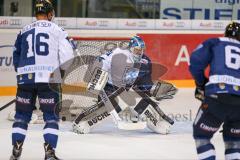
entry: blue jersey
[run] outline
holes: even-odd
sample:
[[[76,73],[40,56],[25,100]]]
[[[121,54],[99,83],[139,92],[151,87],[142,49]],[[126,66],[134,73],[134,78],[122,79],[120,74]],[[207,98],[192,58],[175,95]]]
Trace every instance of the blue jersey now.
[[[240,95],[240,42],[234,39],[226,37],[222,37],[220,38],[215,38],[209,39],[204,42],[200,45],[198,47],[192,54],[190,60],[190,71],[194,78],[198,84],[204,84],[205,77],[204,72],[207,66],[210,66],[209,80],[205,87],[205,94],[208,95],[214,94],[225,93],[231,94]]]
[[[152,63],[150,59],[144,54],[142,57],[141,62],[140,60],[141,65],[137,80],[136,79],[135,85],[137,85],[139,89],[143,90],[144,91],[150,91],[151,88],[153,84],[152,79]]]

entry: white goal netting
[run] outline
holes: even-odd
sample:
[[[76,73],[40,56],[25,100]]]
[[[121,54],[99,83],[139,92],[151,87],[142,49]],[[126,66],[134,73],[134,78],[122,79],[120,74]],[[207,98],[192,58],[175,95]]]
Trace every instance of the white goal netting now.
[[[90,64],[94,61],[96,57],[109,51],[117,47],[121,47],[126,48],[128,45],[128,38],[79,38],[75,37],[74,39],[77,43],[77,47],[79,51],[80,55],[80,57],[76,54],[77,57],[72,66],[71,67],[70,72],[67,73],[65,77],[65,81],[64,82],[68,84],[69,83],[71,84],[85,81],[86,83],[86,75],[89,74],[88,71],[89,64]],[[70,107],[70,111],[73,112],[75,111],[79,113],[79,110],[89,107],[97,102],[97,96],[92,94],[88,92],[73,92],[73,94],[67,94],[63,93],[62,100],[63,98],[63,105],[62,103],[63,108],[67,108]]]
[[[121,47],[126,48],[128,45],[129,38],[87,38],[73,37],[73,38],[77,45],[78,51],[79,49],[80,56],[75,53],[76,58],[74,60],[73,64],[67,72],[64,77],[64,83],[69,84],[73,84],[86,81],[86,75],[88,71],[89,64],[90,64],[94,61],[96,57],[109,51],[117,47]],[[64,93],[63,91],[62,98],[62,113],[68,116],[72,114],[73,115],[79,114],[83,110],[91,106],[97,102],[97,95],[92,94],[88,92],[79,91],[77,86],[76,89],[72,88],[72,93]],[[36,110],[32,118],[33,119],[32,123],[42,123],[42,113]],[[7,118],[10,120],[14,120],[14,111],[12,111]],[[37,102],[37,108],[39,107],[38,100]]]

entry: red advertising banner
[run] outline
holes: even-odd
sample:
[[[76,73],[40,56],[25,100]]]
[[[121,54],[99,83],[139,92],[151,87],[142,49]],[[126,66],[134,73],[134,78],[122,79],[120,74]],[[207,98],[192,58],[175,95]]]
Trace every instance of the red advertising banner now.
[[[160,79],[169,80],[191,80],[192,78],[188,70],[190,62],[190,56],[193,50],[201,43],[209,38],[218,37],[223,35],[220,34],[139,34],[139,36],[143,38],[146,44],[147,49],[146,50],[147,55],[149,56],[153,63],[161,64],[159,68],[157,64],[153,66],[153,79],[159,79],[160,74],[161,78]],[[161,65],[165,66],[167,69],[162,69]],[[161,75],[163,71],[160,70],[164,70],[165,74]]]

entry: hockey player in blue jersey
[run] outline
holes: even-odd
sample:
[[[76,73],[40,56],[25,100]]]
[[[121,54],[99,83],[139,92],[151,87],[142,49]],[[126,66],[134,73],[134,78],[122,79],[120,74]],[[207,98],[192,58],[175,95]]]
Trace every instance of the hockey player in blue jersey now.
[[[54,16],[54,10],[50,1],[46,0],[37,0],[35,6],[36,21],[24,27],[18,35],[14,46],[13,59],[14,66],[17,73],[17,83],[16,106],[15,120],[13,124],[12,139],[13,150],[10,160],[16,160],[20,159],[22,148],[28,128],[28,124],[31,119],[32,113],[35,108],[36,98],[38,97],[40,108],[43,113],[43,118],[45,122],[44,131],[43,131],[45,155],[45,160],[56,160],[58,159],[55,154],[55,149],[57,145],[58,138],[59,104],[61,100],[61,94],[60,83],[62,82],[60,69],[65,70],[70,66],[66,62],[74,58],[72,47],[68,39],[68,36],[66,32],[51,21]]]
[[[197,47],[193,52],[190,59],[190,71],[196,83],[195,97],[201,100],[202,104],[198,112],[193,125],[193,134],[196,144],[198,156],[200,160],[217,160],[214,147],[210,141],[213,136],[219,129],[223,123],[223,128],[222,132],[225,145],[225,160],[231,160],[240,159],[240,23],[233,22],[226,26],[224,37],[214,38],[208,39]],[[209,77],[207,78],[204,73],[204,72],[208,65],[210,68]]]

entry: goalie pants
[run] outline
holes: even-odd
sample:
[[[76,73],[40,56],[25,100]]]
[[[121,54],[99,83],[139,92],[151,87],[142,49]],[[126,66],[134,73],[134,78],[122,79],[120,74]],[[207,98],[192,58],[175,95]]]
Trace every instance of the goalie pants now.
[[[32,112],[36,109],[36,98],[38,97],[39,102],[40,106],[40,109],[43,113],[43,118],[45,122],[44,131],[44,138],[45,142],[50,144],[54,148],[56,148],[58,137],[58,132],[59,126],[58,126],[60,106],[61,96],[61,91],[60,84],[52,84],[50,85],[46,83],[38,83],[34,84],[26,84],[18,85],[16,97],[16,107],[15,122],[13,123],[12,140],[13,145],[18,141],[24,141],[28,127],[28,123],[30,122],[32,116]]]
[[[212,97],[206,97],[199,110],[195,119],[193,126],[193,136],[195,140],[199,159],[204,160],[216,160],[215,150],[213,145],[210,141],[213,136],[219,129],[223,123],[223,128],[222,132],[223,138],[225,145],[225,156],[227,160],[240,159],[240,96],[225,94],[219,94]]]

